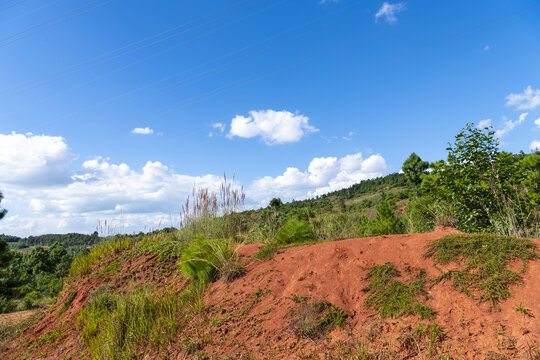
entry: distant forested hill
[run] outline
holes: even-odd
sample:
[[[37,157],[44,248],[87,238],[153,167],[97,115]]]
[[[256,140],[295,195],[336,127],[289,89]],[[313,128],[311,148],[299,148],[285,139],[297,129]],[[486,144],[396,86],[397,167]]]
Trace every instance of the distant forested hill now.
[[[57,242],[65,247],[71,247],[90,246],[96,244],[100,239],[97,232],[90,235],[77,233],[61,234],[48,234],[37,236],[31,236],[24,238],[8,235],[0,234],[0,241],[5,240],[12,248],[19,249],[29,248],[35,246],[51,246],[56,242]]]

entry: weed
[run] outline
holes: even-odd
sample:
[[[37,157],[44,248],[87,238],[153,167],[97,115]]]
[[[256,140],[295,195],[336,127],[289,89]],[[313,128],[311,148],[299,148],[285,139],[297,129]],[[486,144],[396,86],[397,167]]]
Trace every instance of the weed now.
[[[334,305],[326,301],[315,301],[307,303],[302,303],[296,313],[292,325],[298,335],[313,339],[322,335],[336,326],[344,327],[348,314]]]
[[[272,258],[278,249],[278,246],[275,244],[267,244],[263,246],[253,255],[253,259],[258,260],[266,260]]]
[[[370,293],[366,301],[366,306],[376,308],[382,317],[398,317],[404,315],[418,314],[422,318],[432,318],[434,314],[433,310],[429,307],[418,302],[416,298],[421,295],[426,296],[425,285],[425,272],[420,272],[415,280],[407,284],[393,279],[399,276],[399,273],[391,263],[386,264],[373,266],[370,270],[367,277],[370,282],[363,290]]]
[[[180,325],[179,319],[182,308],[179,297],[171,293],[156,293],[147,288],[141,288],[129,293],[114,294],[108,287],[99,287],[91,296],[89,301],[77,318],[82,330],[83,339],[87,342],[89,351],[93,358],[133,358],[141,348],[146,348],[149,344],[157,351],[179,331]]]
[[[307,222],[293,217],[287,221],[279,231],[277,235],[276,239],[278,243],[283,244],[299,243],[313,241],[314,238],[313,231],[310,224]]]
[[[61,308],[55,317],[55,318],[59,318],[69,307],[73,301],[78,292],[72,290],[64,302]]]
[[[240,246],[229,239],[211,240],[205,240],[198,236],[184,251],[180,260],[181,269],[185,276],[191,278],[202,281],[210,282],[220,278],[226,281],[231,281],[244,273],[244,270],[240,263],[238,253]]]
[[[492,308],[497,306],[498,302],[511,296],[509,289],[510,285],[522,282],[520,276],[506,267],[509,261],[521,259],[523,263],[524,270],[528,261],[538,258],[535,245],[529,240],[491,234],[473,234],[471,235],[450,235],[434,241],[429,245],[425,256],[434,258],[438,263],[445,264],[452,262],[465,262],[465,269],[450,272],[439,278],[439,281],[445,278],[453,277],[453,286],[472,297],[479,293],[479,301],[490,301]]]
[[[291,300],[296,303],[303,304],[301,303],[306,303],[308,297],[299,295],[293,293],[293,294],[290,295]]]
[[[521,302],[518,306],[517,303],[514,307],[515,310],[522,313],[527,316],[529,317],[533,317],[533,316],[529,309],[528,309],[524,307],[523,306]]]
[[[174,261],[180,258],[183,250],[186,246],[184,242],[179,241],[175,240],[163,240],[158,237],[147,237],[145,236],[142,241],[141,241],[136,244],[135,251],[137,255],[148,255],[155,256],[159,261],[164,262],[169,262]]]
[[[129,237],[121,237],[117,238],[113,238],[102,242],[94,246],[89,253],[76,257],[72,262],[69,274],[70,278],[75,278],[80,276],[89,275],[91,266],[97,264],[101,261],[110,257],[122,251],[130,248],[133,242],[133,239]]]

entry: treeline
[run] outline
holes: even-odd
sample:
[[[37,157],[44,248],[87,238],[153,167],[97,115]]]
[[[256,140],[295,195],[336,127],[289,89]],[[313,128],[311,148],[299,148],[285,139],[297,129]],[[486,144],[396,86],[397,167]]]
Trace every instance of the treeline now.
[[[0,240],[9,243],[12,248],[18,249],[31,248],[29,247],[42,246],[49,247],[56,243],[60,244],[67,248],[72,247],[91,246],[97,244],[100,240],[100,238],[97,231],[90,235],[77,233],[59,234],[48,234],[36,236],[29,236],[24,238],[8,235],[0,234]]]
[[[42,247],[34,247],[31,252],[24,253],[11,249],[5,241],[0,240],[0,313],[29,309],[46,304],[60,291],[63,285],[63,279],[68,273],[73,259],[80,254],[88,252],[86,248],[68,250],[61,243],[53,243],[47,251]]]

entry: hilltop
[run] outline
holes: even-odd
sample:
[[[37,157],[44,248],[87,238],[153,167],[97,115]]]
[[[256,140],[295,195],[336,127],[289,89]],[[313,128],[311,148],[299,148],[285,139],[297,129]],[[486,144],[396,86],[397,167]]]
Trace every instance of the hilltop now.
[[[114,358],[225,359],[393,359],[398,358],[473,359],[538,358],[540,327],[534,316],[540,315],[540,293],[538,289],[540,266],[535,254],[540,241],[463,234],[451,229],[439,229],[433,233],[392,235],[327,242],[278,249],[265,260],[256,260],[264,244],[249,244],[239,250],[239,262],[243,264],[243,273],[229,282],[221,279],[200,288],[181,271],[181,251],[178,243],[169,235],[155,235],[135,244],[128,238],[104,244],[94,249],[85,265],[78,264],[79,273],[73,273],[54,305],[17,338],[2,345],[0,353],[6,359],[50,359],[101,358],[110,356]],[[467,250],[458,256],[464,261],[444,261],[437,256],[456,256],[457,242],[486,249],[485,257],[496,253],[501,261],[492,276],[505,275],[504,279],[469,278],[471,284],[464,281],[472,270],[466,266]],[[441,251],[454,248],[452,255]],[[395,293],[386,292],[385,288],[399,290]]]

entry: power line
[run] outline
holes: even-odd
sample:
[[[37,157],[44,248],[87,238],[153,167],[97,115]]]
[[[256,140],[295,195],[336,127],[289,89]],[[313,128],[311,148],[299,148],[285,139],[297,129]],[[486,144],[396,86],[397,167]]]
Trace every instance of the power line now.
[[[2,11],[7,10],[20,4],[28,0],[20,0],[16,2],[15,3],[5,7],[1,8],[0,7],[0,11]],[[0,4],[0,6],[4,5],[5,4]]]
[[[255,0],[242,0],[236,4],[188,21],[137,41],[127,44],[115,49],[111,50],[78,63],[61,69],[38,79],[27,82],[14,87],[0,95],[0,99],[9,96],[15,95],[58,80],[82,71],[118,58],[150,46],[156,45],[162,42],[185,33],[189,32],[201,27],[234,15],[233,13],[221,18],[210,21],[185,30],[183,32],[171,35],[164,39],[159,39],[153,42],[147,44],[143,44],[148,41],[181,29],[195,23],[226,12]],[[113,55],[126,49],[130,49],[126,52],[115,55]],[[263,3],[272,0],[262,0]],[[110,54],[115,56],[107,58]],[[246,10],[247,9],[243,9],[239,12]]]
[[[0,47],[3,47],[43,31],[53,26],[77,17],[115,1],[116,0],[107,0],[100,4],[101,0],[92,0],[82,6],[64,13],[54,18],[33,26],[4,38],[0,40]]]
[[[10,22],[12,22],[20,18],[31,14],[48,7],[62,0],[53,0],[43,5],[26,12],[15,17],[7,20],[2,21],[5,23]]]

